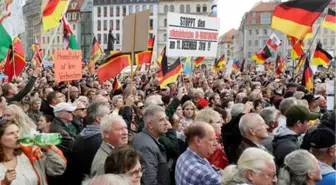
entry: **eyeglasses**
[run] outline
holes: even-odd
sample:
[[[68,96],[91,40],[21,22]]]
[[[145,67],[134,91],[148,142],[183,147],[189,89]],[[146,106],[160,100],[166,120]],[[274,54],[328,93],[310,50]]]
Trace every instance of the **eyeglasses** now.
[[[76,110],[84,111],[88,108],[78,108]]]
[[[163,107],[165,105],[163,104],[159,104],[157,105]]]
[[[137,107],[140,109],[142,109],[144,108],[144,105],[142,106]]]
[[[134,170],[129,172],[130,175],[133,176],[138,174],[142,174],[145,170],[145,168],[143,167],[139,168],[141,169]]]
[[[266,172],[262,170],[252,170],[258,172],[263,172],[264,173],[268,176],[273,179],[277,178],[275,171],[274,173],[268,172]]]
[[[103,94],[103,96],[107,97],[108,96],[110,95],[108,94]]]

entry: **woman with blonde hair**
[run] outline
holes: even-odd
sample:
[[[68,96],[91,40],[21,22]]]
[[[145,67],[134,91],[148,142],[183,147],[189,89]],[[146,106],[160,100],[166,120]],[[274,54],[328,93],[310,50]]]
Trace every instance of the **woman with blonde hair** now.
[[[25,113],[22,108],[14,104],[12,104],[7,106],[6,106],[4,110],[4,114],[3,117],[7,120],[15,122],[18,125],[19,129],[19,134],[20,138],[30,134],[32,134],[36,133],[37,126],[36,125],[32,119],[26,114]]]
[[[186,101],[182,106],[183,115],[184,117],[182,121],[182,126],[185,128],[189,126],[191,124],[192,124],[196,116],[196,109],[197,111],[196,107],[192,101]]]

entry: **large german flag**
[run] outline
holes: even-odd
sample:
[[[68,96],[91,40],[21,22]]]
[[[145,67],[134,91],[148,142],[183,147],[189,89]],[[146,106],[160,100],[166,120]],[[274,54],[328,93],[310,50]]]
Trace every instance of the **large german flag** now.
[[[328,65],[332,59],[332,57],[327,51],[323,50],[320,43],[318,44],[317,45],[316,50],[315,50],[312,61],[311,60],[312,65],[323,65],[326,69]]]
[[[295,67],[296,72],[299,72],[302,67],[304,63],[306,58],[305,54],[303,54]]]
[[[267,45],[265,45],[265,47],[258,53],[252,56],[252,59],[256,61],[256,63],[261,64],[263,64],[267,58],[271,57],[272,55]]]
[[[148,49],[146,50],[135,54],[135,60],[138,67],[142,65],[142,64],[151,63],[153,50],[154,45],[155,41],[155,36],[151,38],[148,41]]]
[[[67,5],[68,0],[49,0],[43,12],[42,19],[44,31],[57,27],[58,24],[61,19],[63,14],[65,11]]]
[[[95,36],[94,35],[93,39],[91,51],[90,55],[89,70],[90,74],[94,74],[95,72],[95,65],[98,60],[99,60],[103,53],[98,41],[97,40]]]
[[[163,64],[162,69],[163,77],[160,81],[160,87],[162,88],[173,82],[175,82],[177,80],[178,76],[181,72],[182,71],[182,67],[181,62],[179,57],[172,65],[168,66],[167,62],[164,62],[163,60],[162,66]]]
[[[8,49],[8,54],[6,59],[6,63],[4,67],[4,74],[8,76],[8,82],[11,82],[13,76],[19,76],[23,70],[25,66],[26,63],[24,54],[24,50],[22,46],[21,40],[17,37],[16,37],[13,42],[13,49],[11,46],[9,50]],[[14,49],[14,53],[13,51]]]
[[[324,20],[321,24],[321,26],[322,26],[331,30],[336,31],[336,12],[330,9],[328,9],[328,12]]]
[[[308,59],[306,57],[306,61],[305,62],[303,74],[302,85],[304,85],[308,91],[311,91],[313,88],[313,73],[310,67]]]
[[[290,41],[292,47],[291,54],[292,60],[296,60],[298,58],[305,53],[304,52],[303,50],[304,44],[302,40],[298,40],[298,39],[294,37],[288,36],[288,38]]]
[[[98,68],[97,73],[98,78],[100,82],[103,82],[118,75],[124,68],[130,65],[131,61],[131,56],[128,54],[124,54],[120,51],[121,52],[111,52],[111,54],[106,58],[105,63],[104,63]]]
[[[298,39],[302,39],[306,35],[313,24],[327,6],[331,0],[290,0],[292,1],[285,2],[280,4],[276,7],[272,17],[272,22],[271,27],[284,33],[287,35],[294,37]]]
[[[198,57],[195,61],[195,66],[198,67],[199,67],[199,66],[204,59],[204,57]]]

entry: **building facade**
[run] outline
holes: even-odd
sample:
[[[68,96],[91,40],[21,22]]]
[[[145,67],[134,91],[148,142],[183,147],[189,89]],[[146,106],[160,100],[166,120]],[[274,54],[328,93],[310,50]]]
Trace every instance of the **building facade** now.
[[[96,37],[100,44],[103,50],[107,49],[108,34],[111,29],[112,34],[116,40],[114,44],[114,50],[122,50],[122,32],[123,34],[122,25],[123,17],[127,15],[147,10],[150,10],[149,31],[149,38],[157,35],[157,30],[158,14],[158,0],[94,0],[92,13],[93,17],[93,33]],[[154,47],[154,52],[157,53],[157,38]]]
[[[83,58],[86,62],[89,61],[93,37],[93,33],[92,29],[93,21],[92,23],[93,18],[92,16],[93,4],[93,0],[86,0],[82,6],[80,12],[80,18],[81,16],[80,23],[81,28],[80,35],[80,43],[82,51],[83,57]]]
[[[225,33],[221,36],[219,37],[218,44],[217,56],[225,56],[226,61],[233,59],[235,57],[233,51],[233,42],[234,36],[238,30],[232,29],[231,30]]]

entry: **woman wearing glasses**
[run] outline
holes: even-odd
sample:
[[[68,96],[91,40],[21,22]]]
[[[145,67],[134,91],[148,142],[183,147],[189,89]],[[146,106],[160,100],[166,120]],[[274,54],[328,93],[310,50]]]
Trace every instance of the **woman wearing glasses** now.
[[[61,151],[57,147],[53,146],[45,147],[41,148],[35,145],[31,146],[25,146],[18,144],[19,134],[19,129],[18,125],[14,122],[5,120],[0,120],[0,181],[1,185],[48,185],[46,175],[55,176],[62,175],[66,168],[66,162],[64,157]]]
[[[106,160],[105,165],[105,174],[124,174],[130,176],[132,183],[132,185],[140,185],[141,183],[141,179],[144,169],[143,170],[141,163],[140,165],[141,158],[141,154],[129,146],[124,146],[113,150]]]

